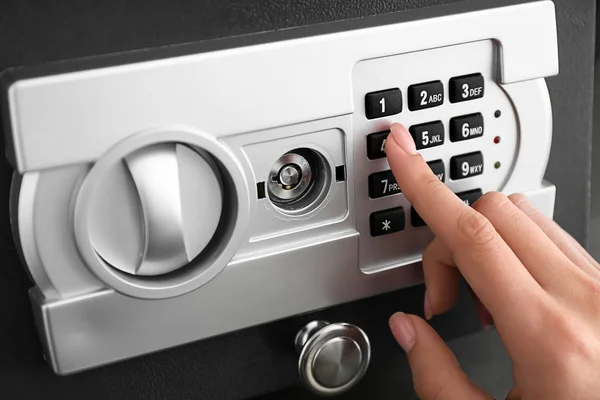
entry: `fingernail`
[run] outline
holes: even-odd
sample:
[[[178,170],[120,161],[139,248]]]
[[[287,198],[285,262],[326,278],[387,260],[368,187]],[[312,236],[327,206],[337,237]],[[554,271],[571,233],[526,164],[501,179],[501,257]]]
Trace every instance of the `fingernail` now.
[[[481,315],[480,316],[480,320],[482,324],[483,329],[486,331],[492,329],[494,326],[494,322],[493,318],[490,313],[486,311]]]
[[[417,154],[416,147],[413,139],[405,127],[398,123],[394,123],[391,127],[391,133],[392,137],[397,144],[407,153],[412,155]]]
[[[431,319],[433,315],[432,314],[430,303],[427,290],[425,291],[424,306],[424,313],[426,320],[430,320]]]
[[[484,330],[486,331],[490,329],[494,326],[494,321],[492,316],[486,308],[482,305],[481,304],[478,308],[477,313],[481,324]]]
[[[390,327],[395,338],[404,351],[408,353],[413,347],[415,343],[416,339],[416,335],[415,328],[412,322],[408,316],[402,312],[398,312],[390,318]]]

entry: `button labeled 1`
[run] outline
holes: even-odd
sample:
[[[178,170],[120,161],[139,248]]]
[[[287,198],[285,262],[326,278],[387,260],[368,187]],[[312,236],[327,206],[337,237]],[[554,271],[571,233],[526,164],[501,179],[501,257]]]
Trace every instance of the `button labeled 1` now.
[[[409,130],[415,142],[416,148],[417,150],[426,149],[444,144],[445,134],[444,124],[440,121],[436,121],[417,125],[411,126]]]
[[[390,209],[373,213],[370,216],[370,230],[371,236],[376,237],[404,230],[405,226],[405,213],[403,207],[398,207],[396,208]]]
[[[466,154],[452,157],[450,161],[450,167],[451,179],[456,180],[463,179],[479,175],[483,173],[483,156],[481,152],[474,152]]]
[[[365,99],[365,113],[367,119],[374,119],[386,116],[394,115],[400,113],[402,110],[402,94],[399,88],[395,88],[393,89],[383,90],[366,94]]]

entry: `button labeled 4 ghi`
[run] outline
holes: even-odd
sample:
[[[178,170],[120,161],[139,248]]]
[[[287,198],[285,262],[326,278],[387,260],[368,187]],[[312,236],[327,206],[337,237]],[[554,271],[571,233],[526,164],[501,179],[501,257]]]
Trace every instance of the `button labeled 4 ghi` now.
[[[429,148],[444,144],[445,134],[444,124],[440,121],[436,121],[417,125],[411,126],[409,130],[415,142],[416,148],[418,150]]]
[[[396,208],[375,212],[370,215],[370,232],[373,237],[384,235],[404,230],[405,226],[405,213],[403,207],[396,207]]]
[[[369,177],[369,197],[373,199],[384,197],[396,194],[402,192],[391,170],[381,172],[372,174]]]
[[[483,156],[481,152],[474,152],[466,154],[452,157],[450,161],[450,167],[451,179],[456,180],[463,179],[479,175],[483,173]]]
[[[367,137],[367,154],[368,158],[372,160],[386,157],[385,147],[386,141],[390,131],[386,130],[387,131],[383,131],[370,134]]]

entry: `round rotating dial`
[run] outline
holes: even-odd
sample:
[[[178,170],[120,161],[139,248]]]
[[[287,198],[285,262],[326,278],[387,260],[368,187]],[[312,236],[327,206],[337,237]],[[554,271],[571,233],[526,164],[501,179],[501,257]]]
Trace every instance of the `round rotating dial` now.
[[[142,148],[126,156],[106,173],[88,208],[90,223],[90,241],[97,255],[108,265],[127,274],[139,276],[154,276],[167,274],[185,266],[201,254],[216,233],[223,210],[223,191],[218,169],[208,154],[186,145],[175,143],[161,143]]]

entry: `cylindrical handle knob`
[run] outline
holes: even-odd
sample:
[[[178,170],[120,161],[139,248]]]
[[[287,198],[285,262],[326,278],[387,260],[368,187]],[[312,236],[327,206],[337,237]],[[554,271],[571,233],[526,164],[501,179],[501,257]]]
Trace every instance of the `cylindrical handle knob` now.
[[[296,348],[300,355],[298,367],[300,377],[307,388],[317,394],[324,396],[332,396],[345,392],[362,379],[369,365],[371,352],[369,340],[365,333],[359,328],[351,324],[341,323],[332,324],[322,321],[312,321],[300,330],[296,336],[295,342]]]

